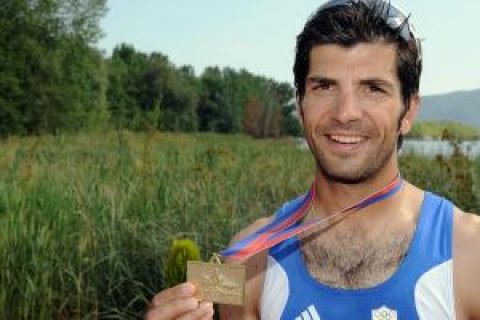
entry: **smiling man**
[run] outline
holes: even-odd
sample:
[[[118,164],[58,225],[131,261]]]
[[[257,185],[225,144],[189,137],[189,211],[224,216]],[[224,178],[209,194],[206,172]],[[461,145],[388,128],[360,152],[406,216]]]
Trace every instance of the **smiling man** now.
[[[409,18],[388,1],[376,0],[332,0],[324,5],[311,17],[298,37],[294,69],[298,107],[308,144],[316,162],[315,182],[308,194],[285,204],[270,218],[261,219],[234,238],[233,243],[260,228],[271,230],[300,213],[298,220],[285,229],[292,232],[266,250],[260,252],[244,262],[247,268],[246,303],[241,307],[221,306],[222,319],[304,320],[373,319],[420,319],[425,320],[480,319],[480,282],[477,274],[480,269],[480,218],[463,212],[447,200],[418,188],[399,177],[398,152],[404,135],[410,130],[419,107],[419,82],[422,63],[421,50]],[[192,301],[194,287],[185,284],[161,293],[154,298],[148,319],[211,319],[213,313],[211,304]]]

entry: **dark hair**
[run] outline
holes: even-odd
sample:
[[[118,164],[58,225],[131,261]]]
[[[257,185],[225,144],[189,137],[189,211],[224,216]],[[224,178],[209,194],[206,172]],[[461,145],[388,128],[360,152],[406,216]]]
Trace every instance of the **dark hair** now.
[[[301,33],[297,37],[296,50],[294,66],[294,82],[297,93],[297,97],[301,102],[305,93],[305,83],[309,68],[310,52],[313,47],[324,44],[337,44],[347,47],[351,47],[359,43],[367,43],[380,42],[396,44],[396,54],[397,74],[401,87],[401,95],[405,106],[400,121],[408,110],[410,98],[419,92],[419,84],[422,67],[420,42],[415,39],[405,40],[401,34],[402,28],[408,21],[408,16],[400,27],[394,29],[387,24],[386,19],[390,4],[385,2],[379,2],[369,6],[361,1],[352,2],[347,5],[336,6],[325,9],[321,7],[310,17]],[[400,146],[403,139],[400,135],[398,146]]]

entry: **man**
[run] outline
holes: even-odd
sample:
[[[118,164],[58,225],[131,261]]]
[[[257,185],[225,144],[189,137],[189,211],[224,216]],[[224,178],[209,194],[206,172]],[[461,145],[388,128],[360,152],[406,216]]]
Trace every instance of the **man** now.
[[[478,275],[480,263],[480,220],[478,216],[464,213],[446,200],[423,191],[404,180],[397,192],[387,198],[350,213],[330,226],[306,231],[252,257],[245,262],[247,268],[246,303],[243,307],[221,306],[221,318],[226,319],[294,319],[298,320],[377,319],[420,319],[425,320],[462,319],[480,319],[480,283]],[[299,111],[307,140],[317,166],[314,187],[315,197],[303,222],[327,218],[389,184],[398,174],[398,151],[402,138],[411,128],[420,104],[419,83],[422,64],[420,46],[408,18],[386,0],[332,0],[321,7],[309,20],[298,38],[294,69]],[[159,293],[153,300],[146,319],[211,319],[213,311],[210,303],[199,303],[191,298],[195,289],[188,283]],[[269,222],[272,218],[260,220],[235,237],[234,242]],[[274,216],[290,214],[298,204],[299,198],[283,206]]]

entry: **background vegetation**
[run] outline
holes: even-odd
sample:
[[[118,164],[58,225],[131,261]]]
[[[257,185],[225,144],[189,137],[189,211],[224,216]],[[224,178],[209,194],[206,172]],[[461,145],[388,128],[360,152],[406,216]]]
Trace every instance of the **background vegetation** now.
[[[278,140],[253,140],[243,135],[173,134],[156,132],[136,133],[126,131],[18,138],[11,137],[3,141],[0,150],[0,221],[2,225],[0,236],[0,319],[133,319],[141,317],[149,299],[166,285],[163,273],[168,247],[179,232],[189,232],[199,244],[203,258],[225,247],[232,235],[258,217],[272,214],[282,203],[305,192],[311,182],[313,163],[310,154],[288,139]],[[407,154],[401,160],[402,172],[405,178],[420,186],[447,196],[463,209],[479,213],[478,184],[480,163],[457,154],[450,159],[426,159]]]
[[[256,137],[273,137],[285,134],[299,134],[299,127],[292,114],[294,107],[292,102],[293,92],[291,85],[254,75],[245,70],[238,71],[228,68],[208,67],[198,77],[191,66],[175,66],[160,52],[144,53],[127,44],[120,44],[114,49],[111,57],[106,57],[94,46],[101,35],[99,21],[106,11],[106,0],[4,0],[0,12],[0,116],[0,135],[73,132],[87,128],[108,128],[140,130],[157,129],[168,131],[212,131],[226,133],[247,133]]]
[[[441,121],[435,122],[425,121],[423,122],[416,122],[413,127],[407,138],[428,139],[457,140],[478,140],[480,137],[480,129],[464,124],[448,121]]]

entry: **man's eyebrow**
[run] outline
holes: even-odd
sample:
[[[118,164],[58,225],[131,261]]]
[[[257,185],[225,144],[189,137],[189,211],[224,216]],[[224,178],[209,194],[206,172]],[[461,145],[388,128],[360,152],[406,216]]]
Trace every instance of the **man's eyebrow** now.
[[[377,78],[367,78],[369,79],[364,79],[360,81],[361,84],[366,85],[375,85],[381,87],[387,88],[388,89],[392,89],[394,88],[394,84],[390,81],[385,79]]]
[[[334,79],[322,76],[309,76],[308,78],[307,76],[306,82],[313,83],[336,83],[336,81]]]

